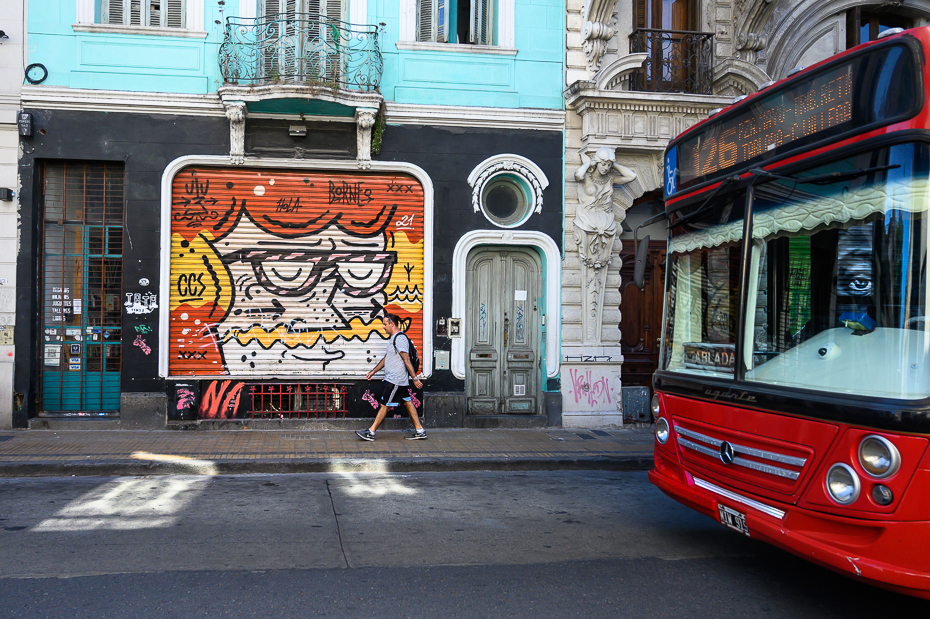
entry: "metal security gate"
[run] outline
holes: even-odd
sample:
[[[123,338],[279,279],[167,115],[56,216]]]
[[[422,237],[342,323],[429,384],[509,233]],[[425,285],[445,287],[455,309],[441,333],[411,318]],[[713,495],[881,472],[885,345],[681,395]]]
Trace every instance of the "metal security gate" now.
[[[124,172],[122,164],[75,163],[45,163],[42,179],[43,210],[42,277],[41,390],[40,415],[75,414],[115,414],[119,409],[120,390],[122,259]]]

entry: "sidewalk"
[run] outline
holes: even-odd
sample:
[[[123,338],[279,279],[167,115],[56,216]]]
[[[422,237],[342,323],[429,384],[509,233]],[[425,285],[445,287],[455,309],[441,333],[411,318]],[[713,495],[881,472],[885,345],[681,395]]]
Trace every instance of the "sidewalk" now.
[[[379,431],[375,442],[360,441],[351,430],[247,430],[191,432],[178,431],[58,430],[0,431],[0,477],[29,476],[288,473],[330,472],[335,471],[374,472],[591,469],[644,470],[652,467],[653,437],[649,426],[614,430],[528,429],[430,429],[428,440],[406,441],[404,431]]]

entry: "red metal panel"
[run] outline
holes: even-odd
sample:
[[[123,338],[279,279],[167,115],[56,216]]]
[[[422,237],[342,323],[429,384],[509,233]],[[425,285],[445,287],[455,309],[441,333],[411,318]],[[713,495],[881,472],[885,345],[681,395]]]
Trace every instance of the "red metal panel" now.
[[[380,320],[385,312],[395,313],[410,324],[408,334],[421,351],[423,339],[423,236],[424,192],[417,179],[403,174],[261,169],[230,167],[187,167],[176,175],[172,188],[172,233],[170,271],[169,373],[173,375],[363,377],[385,352],[386,338]]]

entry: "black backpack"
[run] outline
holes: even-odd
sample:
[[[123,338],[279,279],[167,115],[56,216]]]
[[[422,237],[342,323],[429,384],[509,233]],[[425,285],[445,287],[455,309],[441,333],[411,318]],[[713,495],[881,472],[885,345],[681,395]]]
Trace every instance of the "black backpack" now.
[[[404,333],[402,332],[397,335],[403,335],[408,340],[409,348],[408,354],[415,374],[419,374],[420,364],[420,359],[416,348],[412,340]],[[399,352],[396,343],[396,336],[392,342],[394,346],[395,352]]]

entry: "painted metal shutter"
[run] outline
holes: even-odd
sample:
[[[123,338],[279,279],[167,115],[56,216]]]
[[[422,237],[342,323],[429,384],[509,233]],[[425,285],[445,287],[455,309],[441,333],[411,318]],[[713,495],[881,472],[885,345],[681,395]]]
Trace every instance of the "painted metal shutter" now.
[[[423,356],[423,190],[418,181],[404,174],[338,172],[209,167],[190,167],[179,172],[172,184],[172,225],[168,343],[170,375],[258,377],[363,378],[385,352],[386,338],[380,320],[385,312],[395,313],[412,324],[407,332]]]

